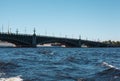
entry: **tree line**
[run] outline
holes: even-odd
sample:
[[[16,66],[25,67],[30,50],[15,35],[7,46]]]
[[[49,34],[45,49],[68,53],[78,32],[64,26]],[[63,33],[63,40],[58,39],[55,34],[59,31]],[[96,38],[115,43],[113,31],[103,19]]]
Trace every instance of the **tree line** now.
[[[108,44],[117,45],[115,46],[120,46],[120,41],[115,41],[109,40],[107,41],[103,41],[103,43]]]

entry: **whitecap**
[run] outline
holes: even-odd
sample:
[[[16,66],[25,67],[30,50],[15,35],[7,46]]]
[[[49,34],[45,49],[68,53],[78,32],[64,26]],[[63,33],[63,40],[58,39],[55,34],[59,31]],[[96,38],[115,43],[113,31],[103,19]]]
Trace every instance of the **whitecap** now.
[[[22,77],[21,79],[20,76],[16,76],[16,77],[4,78],[0,78],[0,81],[23,81]]]
[[[106,62],[102,62],[102,65],[109,68],[113,68],[118,69],[118,68],[114,66],[109,64]]]

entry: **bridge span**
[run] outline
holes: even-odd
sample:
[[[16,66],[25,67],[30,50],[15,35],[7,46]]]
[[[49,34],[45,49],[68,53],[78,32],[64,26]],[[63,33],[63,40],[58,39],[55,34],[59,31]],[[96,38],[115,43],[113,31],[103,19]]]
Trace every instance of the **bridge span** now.
[[[16,47],[35,47],[39,44],[43,45],[41,44],[53,43],[57,43],[55,42],[62,44],[60,45],[65,45],[67,47],[81,47],[82,45],[86,45],[88,47],[112,47],[112,45],[110,45],[99,42],[87,40],[77,39],[68,38],[60,37],[45,36],[40,35],[36,35],[34,31],[34,34],[32,35],[25,34],[21,34],[15,33],[17,34],[13,33],[0,33],[0,40],[2,41],[6,41],[10,43],[12,43],[16,45]]]

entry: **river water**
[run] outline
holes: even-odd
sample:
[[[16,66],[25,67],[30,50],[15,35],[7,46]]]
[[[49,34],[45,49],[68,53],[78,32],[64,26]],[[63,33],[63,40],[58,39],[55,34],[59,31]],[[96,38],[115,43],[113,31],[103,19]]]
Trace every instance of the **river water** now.
[[[0,48],[0,81],[120,81],[120,48],[68,48],[43,47],[39,48]]]

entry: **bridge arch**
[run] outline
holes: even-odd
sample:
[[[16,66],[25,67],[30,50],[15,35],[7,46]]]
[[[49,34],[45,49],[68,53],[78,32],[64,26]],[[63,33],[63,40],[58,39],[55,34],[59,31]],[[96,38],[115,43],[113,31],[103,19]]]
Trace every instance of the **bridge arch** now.
[[[30,44],[26,42],[21,40],[11,38],[1,37],[0,36],[0,40],[3,41],[10,43],[15,45],[15,47],[24,47],[29,45]]]
[[[48,40],[36,43],[39,44],[43,44],[41,45],[45,44],[56,43],[60,43],[61,45],[65,45],[67,47],[79,47],[77,46],[79,45],[74,42],[66,40],[56,40],[52,39],[54,40]]]

